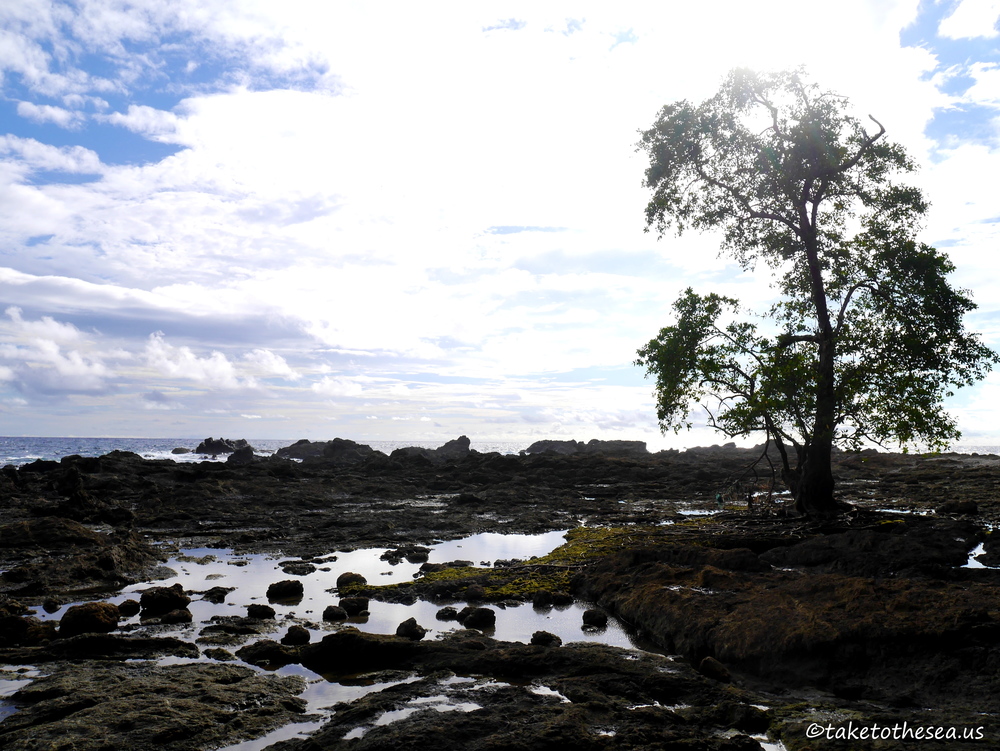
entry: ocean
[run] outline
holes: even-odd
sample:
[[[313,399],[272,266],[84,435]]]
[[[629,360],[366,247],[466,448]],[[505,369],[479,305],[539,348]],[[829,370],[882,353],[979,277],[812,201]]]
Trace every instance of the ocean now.
[[[100,456],[115,450],[129,451],[149,459],[169,459],[179,462],[194,462],[208,460],[203,454],[171,454],[174,448],[195,449],[204,438],[169,438],[163,439],[141,438],[59,437],[0,437],[0,466],[9,465],[20,466],[39,459],[58,460],[69,455]],[[471,448],[482,453],[493,452],[508,454],[515,454],[526,448],[527,444],[498,441],[472,441]],[[444,442],[358,441],[387,454],[398,448],[413,446],[436,448]],[[258,455],[270,455],[278,449],[295,443],[297,439],[247,439]],[[224,461],[227,456],[219,456],[218,461]]]
[[[99,456],[115,450],[130,451],[149,459],[169,459],[179,462],[194,462],[211,460],[203,454],[171,454],[174,448],[186,448],[193,451],[204,438],[165,438],[37,437],[0,437],[0,467],[10,464],[20,466],[39,459],[57,460],[70,455]],[[480,441],[472,440],[471,448],[482,453],[517,454],[530,444],[507,441]],[[437,448],[444,442],[358,441],[386,454],[396,449],[409,446]],[[280,448],[293,444],[298,439],[255,439],[249,441],[258,455],[270,455]],[[1000,445],[956,445],[952,450],[957,453],[972,454],[1000,454]],[[223,455],[215,460],[224,461],[227,457]]]

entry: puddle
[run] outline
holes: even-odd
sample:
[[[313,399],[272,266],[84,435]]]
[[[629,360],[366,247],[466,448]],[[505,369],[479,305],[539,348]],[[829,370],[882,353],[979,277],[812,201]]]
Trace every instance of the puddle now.
[[[262,638],[280,638],[292,622],[306,626],[313,642],[341,626],[323,622],[323,609],[340,601],[335,591],[338,575],[350,571],[362,574],[373,585],[412,581],[421,564],[403,560],[395,564],[379,559],[386,549],[366,549],[329,555],[307,561],[315,569],[301,576],[286,573],[279,564],[291,561],[286,556],[240,555],[221,549],[196,548],[184,550],[165,564],[177,574],[163,580],[134,584],[105,600],[118,604],[127,599],[139,599],[141,591],[153,586],[179,585],[193,597],[189,607],[194,622],[172,626],[141,626],[137,615],[121,621],[122,628],[133,634],[153,629],[157,635],[171,635],[193,642],[213,616],[245,616],[248,604],[268,604],[276,611],[275,629]],[[497,604],[484,603],[496,612],[496,626],[486,634],[502,641],[529,642],[535,631],[544,630],[559,636],[564,642],[593,641],[628,648],[642,648],[614,618],[605,629],[583,631],[582,615],[589,605],[583,603],[538,609],[529,604],[505,608]],[[525,559],[546,554],[565,542],[563,531],[533,535],[503,535],[489,532],[430,546],[429,563],[468,559],[475,568],[500,559]],[[393,634],[400,623],[412,617],[427,630],[427,640],[460,627],[453,621],[438,621],[436,614],[446,603],[432,603],[421,600],[409,605],[370,600],[369,615],[351,618],[344,624],[369,633]],[[270,583],[290,579],[302,582],[303,594],[301,600],[270,602],[265,594]],[[221,603],[209,602],[198,594],[214,587],[233,588]],[[66,603],[49,614],[39,609],[35,615],[44,620],[58,620],[73,603]]]
[[[13,669],[6,669],[0,670],[0,721],[13,714],[17,711],[17,707],[8,699],[15,693],[29,684],[40,675],[40,671],[30,665]]]
[[[347,625],[370,633],[393,634],[400,623],[412,617],[428,631],[424,639],[433,639],[461,627],[454,621],[439,621],[436,613],[451,602],[432,603],[421,600],[409,605],[369,600],[369,614],[335,624],[322,621],[323,610],[341,599],[335,591],[337,578],[348,570],[361,574],[373,585],[412,581],[422,563],[381,561],[385,548],[336,553],[303,561],[285,556],[237,554],[225,549],[196,548],[183,550],[164,564],[176,574],[166,579],[134,584],[103,600],[118,604],[127,599],[138,600],[142,591],[150,587],[180,585],[191,597],[192,624],[142,626],[138,615],[120,620],[120,629],[127,633],[178,637],[193,643],[214,616],[245,616],[248,604],[269,604],[276,612],[273,630],[247,640],[280,639],[293,623],[307,627],[312,642]],[[583,630],[583,613],[590,605],[579,602],[570,605],[536,608],[529,603],[508,607],[485,602],[496,614],[495,628],[483,632],[497,640],[528,643],[536,631],[552,632],[564,642],[596,642],[631,649],[651,649],[651,645],[642,644],[612,617],[605,628]],[[231,746],[223,751],[256,751],[284,740],[307,736],[329,720],[334,706],[413,678],[379,682],[362,678],[328,680],[298,665],[288,665],[273,672],[279,675],[301,675],[308,683],[301,697],[308,703],[306,722],[287,724],[258,739]],[[544,555],[566,542],[563,531],[535,535],[508,535],[485,533],[429,546],[428,563],[468,560],[475,567],[491,565],[494,560],[526,559]],[[376,724],[386,724],[425,708],[440,711],[470,711],[480,706],[472,702],[452,701],[443,695],[414,700],[405,707],[381,715]],[[0,719],[16,711],[16,707],[3,700],[37,677],[36,673],[0,675],[0,698]],[[297,601],[269,602],[266,594],[269,584],[290,579],[303,583],[303,597]],[[221,603],[210,602],[197,593],[216,587],[232,589]],[[73,603],[67,603],[50,613],[38,607],[34,615],[43,620],[59,620]],[[209,658],[162,657],[155,664],[162,665],[201,662]],[[565,700],[560,694],[541,685],[529,690]],[[281,565],[299,570],[302,575],[287,574]],[[362,736],[371,725],[354,730]],[[239,645],[225,647],[235,652]],[[214,645],[200,644],[203,649]]]
[[[986,554],[985,545],[984,543],[980,543],[977,547],[970,551],[967,563],[962,566],[962,568],[977,569],[991,569],[995,570],[1000,569],[998,566],[988,566],[982,563],[978,559],[979,557]]]
[[[384,726],[405,718],[419,711],[429,709],[440,712],[451,711],[459,711],[468,712],[480,709],[481,705],[471,702],[456,702],[446,695],[419,697],[409,700],[406,706],[399,709],[385,712],[372,724],[356,727],[344,736],[344,740],[348,740],[362,737],[371,729],[376,726]]]
[[[298,665],[289,665],[273,672],[279,675],[299,675],[307,681],[307,688],[300,696],[307,704],[305,714],[318,717],[314,720],[284,725],[259,738],[246,741],[223,748],[218,751],[259,751],[281,741],[306,737],[322,727],[333,716],[332,707],[337,703],[354,701],[364,696],[399,684],[417,681],[419,676],[411,676],[399,680],[381,681],[372,676],[361,675],[353,678],[341,678],[336,681],[329,681]]]
[[[719,512],[716,510],[694,509],[678,509],[678,514],[685,516],[710,516]]]
[[[771,740],[765,735],[751,735],[752,738],[758,741],[763,751],[787,751],[786,747],[781,740],[775,741]]]

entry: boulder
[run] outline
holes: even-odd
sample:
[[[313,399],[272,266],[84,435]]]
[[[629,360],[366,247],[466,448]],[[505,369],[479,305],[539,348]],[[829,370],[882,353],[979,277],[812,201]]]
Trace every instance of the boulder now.
[[[139,602],[133,599],[128,599],[118,604],[119,612],[122,617],[129,618],[138,614],[141,610],[141,606]]]
[[[603,628],[607,626],[608,620],[608,616],[604,611],[597,609],[587,609],[583,614],[582,620],[585,625],[593,626],[599,628]]]
[[[544,631],[535,631],[531,638],[530,643],[534,645],[549,647],[556,647],[561,646],[562,642],[561,638],[554,634]]]
[[[263,620],[273,619],[276,614],[274,608],[268,605],[256,604],[247,605],[247,617],[252,619]]]
[[[220,604],[224,602],[229,593],[235,590],[235,587],[225,587],[217,586],[209,589],[202,593],[202,599],[215,604]]]
[[[698,667],[698,671],[703,675],[714,680],[724,683],[730,683],[732,679],[730,672],[723,664],[713,657],[707,655],[701,662]]]
[[[296,576],[306,576],[316,571],[317,567],[313,564],[303,561],[285,561],[278,564],[284,573]]]
[[[33,645],[56,638],[56,624],[51,621],[43,621],[33,616],[0,615],[0,650],[22,645],[28,646]]]
[[[283,580],[269,584],[266,594],[269,601],[292,600],[301,600],[304,593],[304,588],[301,580]]]
[[[189,623],[193,623],[193,614],[187,608],[179,608],[171,611],[162,615],[157,619],[159,623],[164,625]]]
[[[231,465],[244,466],[251,464],[255,461],[255,457],[253,448],[249,446],[245,446],[237,449],[228,456],[226,463]]]
[[[185,609],[191,601],[190,597],[184,593],[183,587],[178,583],[170,587],[152,587],[142,592],[140,599],[140,606],[144,618],[163,615],[174,610]]]
[[[367,583],[367,579],[361,574],[354,572],[345,572],[338,576],[336,584],[337,589],[352,585],[363,585]]]
[[[435,619],[444,621],[457,620],[458,618],[458,612],[455,607],[447,606],[437,611]]]
[[[396,630],[396,635],[416,641],[422,640],[428,631],[419,625],[414,617],[412,617],[399,624]]]
[[[297,662],[297,648],[284,645],[272,640],[262,640],[243,647],[235,653],[238,658],[249,664],[271,667],[278,667]]]
[[[297,646],[309,643],[311,638],[310,632],[305,627],[296,624],[289,627],[286,633],[281,639],[281,644],[289,646]]]
[[[340,606],[330,605],[325,608],[322,617],[324,621],[329,621],[334,622],[346,620],[349,616],[347,611]]]
[[[320,641],[299,648],[302,665],[315,672],[322,674],[349,674],[395,668],[405,663],[421,651],[422,644],[402,637],[363,633],[353,628],[345,628],[326,636]]]
[[[369,605],[369,599],[364,597],[349,597],[340,599],[339,606],[347,612],[349,616],[357,616],[367,612]]]
[[[427,562],[430,553],[430,549],[426,547],[418,545],[409,545],[385,551],[380,557],[380,560],[384,560],[394,564],[398,564],[404,559],[411,563],[422,563]]]
[[[69,607],[60,621],[59,630],[59,637],[66,638],[84,633],[105,633],[113,631],[117,628],[120,615],[119,609],[117,605],[105,602],[91,602]]]
[[[475,629],[490,629],[495,627],[496,615],[495,611],[489,608],[483,607],[468,607],[459,612],[458,617],[459,622],[466,628]]]

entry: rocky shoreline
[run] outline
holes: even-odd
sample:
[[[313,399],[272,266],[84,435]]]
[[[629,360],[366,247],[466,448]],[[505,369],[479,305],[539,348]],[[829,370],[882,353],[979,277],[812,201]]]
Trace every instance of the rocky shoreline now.
[[[635,442],[540,442],[519,456],[476,453],[464,436],[437,449],[401,449],[387,455],[350,441],[300,442],[262,458],[247,443],[208,439],[198,452],[227,454],[228,461],[177,463],[122,452],[5,467],[0,473],[0,680],[10,687],[9,715],[0,724],[0,747],[15,749],[221,749],[284,727],[307,728],[310,736],[274,738],[270,749],[411,748],[431,742],[442,748],[725,749],[912,748],[915,729],[944,729],[934,748],[982,748],[997,743],[1000,706],[1000,548],[990,532],[1000,520],[1000,456],[837,453],[838,496],[853,507],[836,520],[816,521],[790,515],[758,462],[760,451],[729,446],[651,454]],[[192,548],[285,556],[282,580],[294,583],[319,567],[337,572],[336,553],[369,547],[385,551],[383,560],[425,560],[428,546],[485,532],[533,534],[569,530],[565,545],[537,559],[425,565],[417,579],[386,585],[359,579],[337,583],[322,618],[278,615],[269,607],[199,622],[198,603],[223,602],[229,592],[148,586],[140,601],[107,602],[125,587],[171,576],[162,567],[168,556]],[[541,631],[527,643],[495,639],[488,621],[471,620],[472,611],[546,610],[585,602],[595,629],[608,616],[627,627],[645,650],[563,640]],[[366,634],[352,623],[372,603],[434,602],[449,625],[434,638],[422,638],[430,623],[401,624],[398,633]],[[354,698],[327,706],[302,699],[326,680],[369,685]],[[897,728],[897,737],[858,738],[858,727]],[[178,627],[190,629],[191,639],[173,635]]]

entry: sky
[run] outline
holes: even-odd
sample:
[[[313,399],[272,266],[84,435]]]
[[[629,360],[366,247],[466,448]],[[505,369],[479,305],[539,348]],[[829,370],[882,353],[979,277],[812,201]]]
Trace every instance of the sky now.
[[[1000,192],[1000,2],[994,0],[705,1],[701,3],[332,2],[325,0],[17,0],[0,6],[0,435],[274,438],[441,442],[465,433],[474,440],[621,439],[646,441],[651,450],[728,441],[706,429],[661,437],[656,422],[651,382],[635,364],[636,350],[671,322],[671,304],[685,287],[735,296],[754,307],[773,296],[764,273],[746,273],[719,252],[712,234],[658,237],[644,229],[643,157],[634,144],[667,102],[708,99],[734,66],[773,70],[805,65],[811,80],[849,97],[859,116],[874,115],[921,166],[914,178],[932,204],[921,239],[948,253],[957,268],[952,281],[980,305],[966,325],[1000,349]],[[948,400],[967,444],[1000,444],[1000,373]]]

